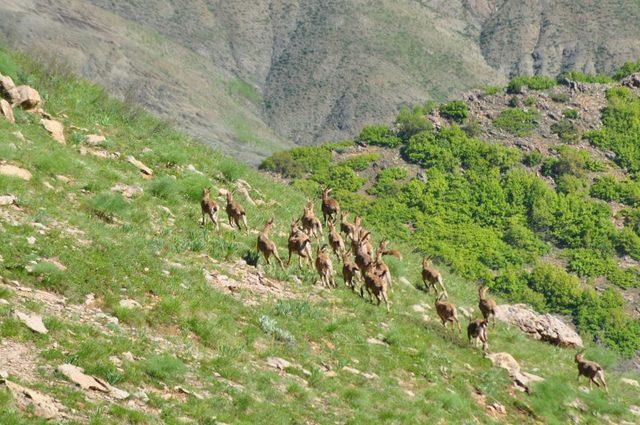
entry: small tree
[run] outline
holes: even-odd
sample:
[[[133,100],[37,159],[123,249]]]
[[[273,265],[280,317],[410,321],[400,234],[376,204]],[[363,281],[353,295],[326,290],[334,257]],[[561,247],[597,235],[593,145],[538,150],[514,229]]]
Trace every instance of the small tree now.
[[[440,113],[443,117],[454,121],[458,123],[462,123],[468,117],[469,111],[467,104],[461,100],[456,100],[443,104],[440,108]]]

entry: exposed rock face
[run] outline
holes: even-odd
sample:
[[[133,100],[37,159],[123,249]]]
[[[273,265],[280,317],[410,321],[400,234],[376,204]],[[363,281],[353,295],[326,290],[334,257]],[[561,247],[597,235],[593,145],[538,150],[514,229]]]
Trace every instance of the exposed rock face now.
[[[14,88],[9,91],[13,105],[18,106],[26,110],[36,109],[42,105],[42,100],[38,91],[29,86],[25,85],[21,85]]]
[[[583,347],[583,342],[581,338],[571,326],[555,316],[548,314],[539,314],[532,310],[529,306],[522,304],[514,305],[499,305],[496,312],[497,319],[517,327],[535,339],[541,340],[564,347]]]
[[[48,331],[43,322],[41,316],[35,314],[31,315],[22,312],[16,311],[14,314],[16,318],[25,324],[28,328],[37,333],[43,334],[47,334]]]
[[[71,364],[63,364],[58,367],[58,371],[72,382],[79,386],[82,390],[93,390],[107,393],[116,399],[124,399],[130,395],[125,391],[115,388],[105,381],[96,377],[84,374],[83,369]]]
[[[11,105],[5,100],[4,99],[0,99],[0,112],[10,123],[15,124],[15,119]]]
[[[41,123],[45,129],[49,132],[53,139],[61,144],[65,145],[66,143],[64,132],[64,127],[62,123],[58,121],[49,119],[41,119]]]
[[[153,175],[153,171],[147,166],[143,163],[132,156],[126,156],[126,161],[135,166],[139,169],[140,172],[148,176],[152,176]]]
[[[4,384],[11,394],[14,401],[21,410],[27,410],[32,408],[35,415],[44,419],[48,420],[57,418],[62,410],[62,406],[51,397],[26,387],[20,385],[8,380],[0,380],[0,384]]]
[[[27,181],[32,178],[32,174],[28,170],[9,164],[0,164],[0,175],[19,178]]]
[[[528,392],[531,390],[530,385],[536,382],[540,382],[544,380],[543,378],[527,372],[521,371],[520,366],[510,353],[503,352],[493,353],[486,355],[491,361],[494,366],[505,369],[513,380],[514,385],[521,390]]]

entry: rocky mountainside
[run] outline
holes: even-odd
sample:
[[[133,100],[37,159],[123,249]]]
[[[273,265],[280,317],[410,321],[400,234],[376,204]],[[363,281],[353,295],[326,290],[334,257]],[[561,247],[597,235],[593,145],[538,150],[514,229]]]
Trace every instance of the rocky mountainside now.
[[[640,58],[640,6],[637,1],[617,0],[604,3],[586,0],[530,1],[524,6],[517,0],[396,1],[334,0],[319,2],[289,0],[229,1],[179,0],[114,1],[106,0],[4,0],[0,6],[0,32],[11,45],[27,49],[41,57],[64,58],[73,70],[180,126],[204,141],[253,163],[270,152],[296,144],[307,144],[353,136],[367,123],[389,120],[401,105],[421,103],[428,99],[445,100],[468,88],[502,82],[512,74],[555,74],[571,68],[587,72],[608,72],[626,60]]]
[[[393,277],[390,312],[345,287],[339,272],[342,263],[332,255],[338,287],[324,288],[312,267],[268,265],[256,251],[256,239],[268,220],[275,220],[269,237],[284,258],[292,219],[300,217],[306,194],[209,149],[137,109],[108,97],[103,89],[0,48],[0,368],[0,424],[186,424],[285,423],[589,423],[635,423],[640,415],[639,375],[613,351],[582,338],[563,317],[538,313],[529,306],[508,304],[495,293],[497,323],[489,328],[489,345],[484,353],[461,333],[450,334],[439,321],[432,292],[425,291],[421,278],[421,259],[412,241],[405,243],[393,235],[394,226],[364,219],[362,225],[373,231],[375,246],[385,235],[402,258],[384,257]],[[228,189],[245,209],[249,230],[240,232],[222,219],[218,230],[201,219],[201,199],[204,188],[211,188],[211,197],[222,207]],[[436,262],[463,327],[480,316],[477,287]],[[576,381],[575,352],[580,347],[604,368],[610,392]],[[352,211],[346,201],[342,211]]]

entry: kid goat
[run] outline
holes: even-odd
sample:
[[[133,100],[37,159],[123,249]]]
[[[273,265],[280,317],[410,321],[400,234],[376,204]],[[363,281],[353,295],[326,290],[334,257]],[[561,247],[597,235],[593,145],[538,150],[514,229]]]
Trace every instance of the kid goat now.
[[[478,290],[479,298],[479,302],[478,306],[483,316],[487,321],[491,318],[493,318],[493,327],[495,327],[496,315],[496,310],[497,306],[495,301],[486,297],[487,286],[481,285]]]
[[[266,222],[262,231],[259,235],[257,241],[257,247],[258,251],[262,253],[264,257],[267,264],[270,264],[270,257],[273,255],[283,270],[284,270],[284,265],[281,259],[278,254],[277,247],[274,242],[269,239],[269,234],[273,226],[273,218],[271,218]]]
[[[202,226],[206,225],[205,224],[205,215],[209,217],[216,228],[216,230],[219,230],[218,211],[218,205],[214,200],[210,198],[210,189],[204,187],[201,202],[202,222]]]
[[[436,298],[435,304],[436,310],[441,320],[443,325],[446,329],[447,322],[451,322],[451,334],[453,337],[454,328],[454,324],[457,324],[458,329],[460,333],[462,333],[460,323],[457,316],[457,310],[454,304],[442,300],[446,294],[442,293]]]
[[[601,382],[605,390],[608,394],[608,389],[605,381],[603,368],[599,364],[595,362],[584,359],[584,354],[581,352],[575,355],[575,361],[577,365],[578,371],[578,381],[581,376],[586,376],[589,380],[589,384],[590,390],[592,387],[592,383],[594,383],[599,387]]]
[[[233,198],[232,194],[229,190],[226,194],[227,205],[226,206],[226,212],[228,216],[229,224],[233,228],[233,222],[240,231],[241,229],[240,222],[244,223],[245,230],[249,231],[248,230],[247,220],[245,211]]]
[[[438,293],[438,290],[435,283],[439,284],[442,289],[444,296],[448,296],[447,292],[443,284],[442,274],[436,269],[429,265],[429,261],[430,257],[424,257],[422,264],[422,278],[426,288],[427,293],[432,286],[435,291],[437,297]]]

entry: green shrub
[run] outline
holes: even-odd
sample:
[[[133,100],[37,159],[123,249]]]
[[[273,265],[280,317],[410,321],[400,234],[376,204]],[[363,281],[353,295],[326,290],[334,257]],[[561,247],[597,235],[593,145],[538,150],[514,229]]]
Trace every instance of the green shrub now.
[[[453,121],[457,123],[462,123],[468,117],[469,111],[467,104],[461,100],[456,100],[443,104],[440,108],[440,114],[445,118]]]
[[[605,75],[590,75],[577,71],[571,71],[569,72],[565,72],[558,76],[557,81],[562,84],[566,84],[567,82],[572,81],[586,83],[611,83],[615,81],[609,76]]]
[[[590,196],[607,201],[612,201],[620,199],[620,189],[619,185],[617,181],[614,177],[609,175],[598,177],[594,181],[590,190]]]
[[[578,111],[575,109],[567,109],[563,111],[563,117],[569,119],[577,119],[579,115]]]
[[[149,185],[149,191],[153,196],[164,199],[169,199],[173,197],[177,192],[177,184],[175,178],[168,176],[159,176],[152,180]]]
[[[622,255],[628,255],[636,260],[640,260],[640,236],[628,228],[623,228],[617,233],[616,237],[618,249]]]
[[[468,137],[473,138],[477,138],[481,136],[482,134],[482,127],[479,121],[475,119],[469,119],[467,123],[465,125],[461,127]]]
[[[539,123],[539,116],[537,112],[532,110],[527,111],[522,109],[515,108],[511,108],[502,111],[499,115],[493,122],[495,127],[514,135],[522,137],[530,134],[532,130],[538,127]]]
[[[566,93],[559,92],[557,93],[551,93],[550,95],[550,99],[555,102],[560,103],[568,103],[570,100],[570,96]]]
[[[396,119],[395,122],[398,129],[398,135],[405,143],[413,136],[418,133],[432,129],[432,125],[430,121],[426,119],[425,115],[422,109],[417,109],[411,110],[405,107],[401,110]]]
[[[259,167],[260,169],[280,174],[288,178],[297,178],[305,174],[305,169],[302,163],[299,162],[294,159],[292,153],[288,151],[278,152],[263,160]]]
[[[530,152],[523,157],[523,164],[527,166],[532,167],[536,166],[542,163],[544,159],[544,156],[540,151],[536,150]]]
[[[520,102],[517,96],[512,96],[509,100],[507,104],[508,106],[512,108],[516,108],[520,106]]]
[[[371,125],[369,126],[365,126],[356,139],[357,142],[370,145],[382,146],[391,148],[399,146],[403,141],[387,126],[381,125]]]
[[[502,90],[500,87],[496,86],[485,86],[483,90],[484,95],[493,95],[497,94]]]
[[[580,139],[577,126],[567,119],[562,120],[551,125],[551,132],[558,135],[563,142],[572,144],[577,143]]]
[[[509,83],[507,87],[507,92],[515,94],[520,93],[523,87],[526,87],[532,90],[542,90],[551,88],[556,85],[556,81],[552,78],[544,76],[520,76],[512,79]]]
[[[130,206],[120,194],[109,192],[104,192],[94,196],[87,201],[86,205],[90,213],[106,221],[113,221],[116,215],[122,215]]]
[[[614,73],[613,78],[617,80],[620,80],[630,75],[635,73],[640,72],[640,60],[636,62],[629,61],[625,62],[621,68]]]
[[[542,264],[534,267],[528,278],[528,285],[534,290],[544,295],[546,303],[551,309],[567,314],[575,310],[581,296],[580,283],[576,277],[567,273],[562,269],[556,266],[548,264]]]
[[[537,100],[535,97],[531,96],[524,98],[523,104],[527,107],[531,107],[536,105],[537,104]]]
[[[379,159],[381,155],[377,153],[371,153],[369,154],[362,154],[351,157],[340,162],[339,165],[351,168],[355,171],[363,171],[370,167],[370,165]]]
[[[367,192],[373,195],[395,197],[402,191],[402,185],[398,182],[408,177],[408,171],[402,167],[392,167],[382,170],[376,177],[376,182]]]
[[[182,361],[168,354],[161,354],[148,358],[142,365],[144,372],[151,377],[166,383],[179,382],[183,380],[183,377],[187,369]]]
[[[323,185],[331,187],[336,190],[343,190],[352,192],[356,192],[363,186],[366,181],[366,178],[358,176],[353,169],[343,165],[336,165],[313,177],[317,182]]]

